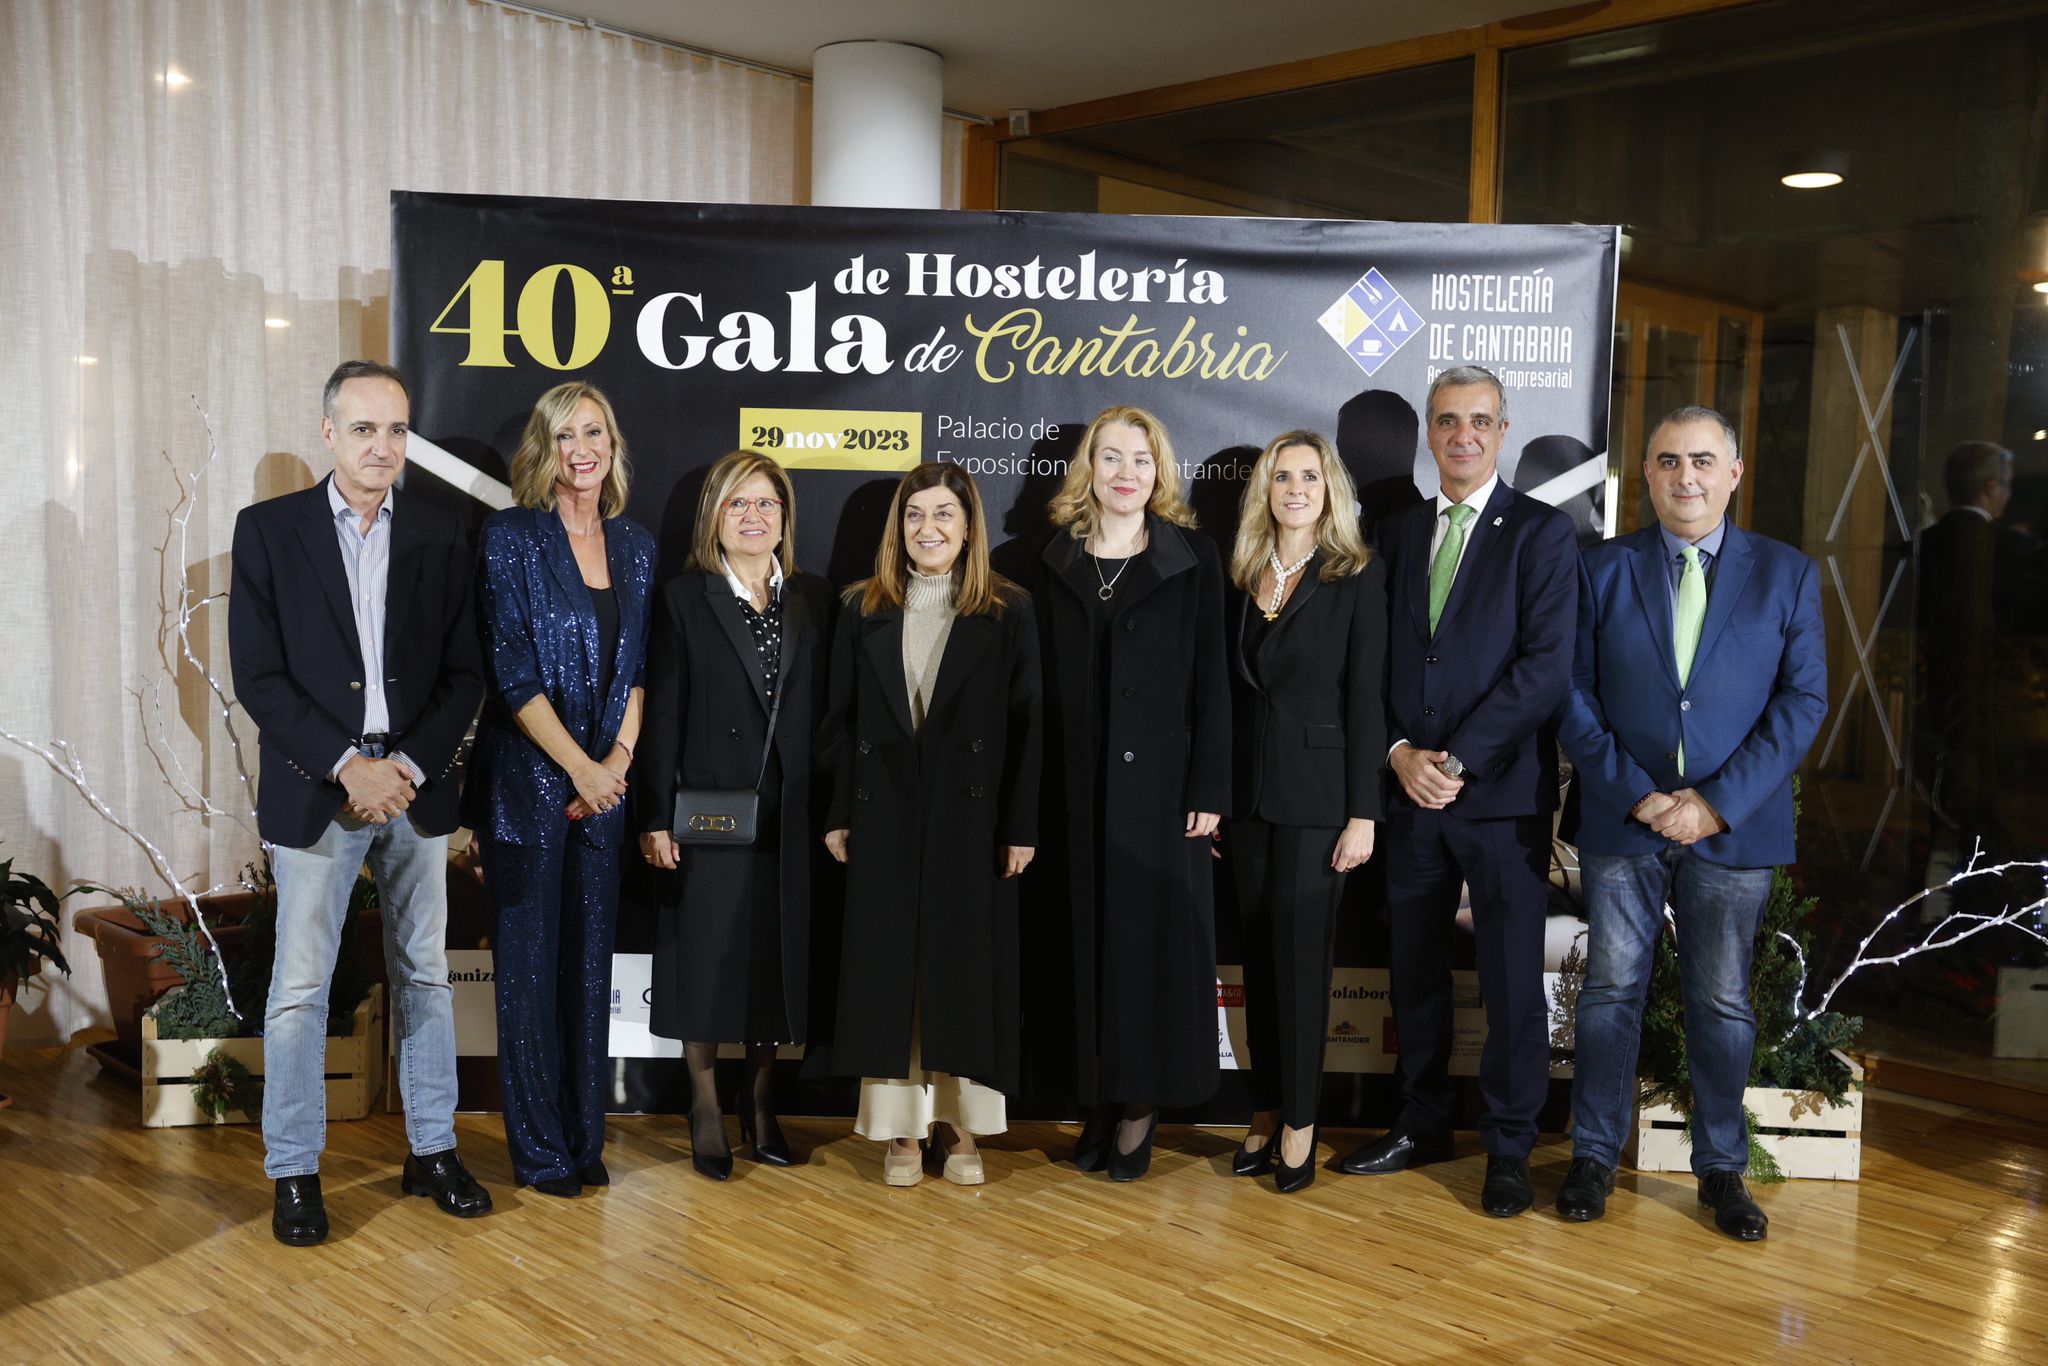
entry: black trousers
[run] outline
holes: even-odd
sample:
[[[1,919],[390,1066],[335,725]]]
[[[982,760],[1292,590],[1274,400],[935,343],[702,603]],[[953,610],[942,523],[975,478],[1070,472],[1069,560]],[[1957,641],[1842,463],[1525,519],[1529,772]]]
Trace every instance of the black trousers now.
[[[1549,815],[1481,820],[1404,807],[1390,813],[1385,833],[1386,884],[1391,921],[1391,978],[1403,1104],[1398,1126],[1414,1134],[1442,1130],[1451,1124],[1456,1091],[1447,1073],[1452,1041],[1453,997],[1449,950],[1462,883],[1470,885],[1480,984],[1488,1027],[1480,1065],[1480,1088],[1485,1107],[1479,1125],[1488,1154],[1527,1158],[1536,1139],[1536,1117],[1547,1094],[1549,1059],[1547,1004],[1542,979],[1551,821]]]
[[[1284,826],[1250,820],[1231,822],[1224,843],[1225,860],[1230,864],[1238,898],[1252,1097],[1256,1110],[1281,1110],[1284,1125],[1302,1130],[1316,1121],[1326,1042],[1336,914],[1345,878],[1330,867],[1339,829]]]

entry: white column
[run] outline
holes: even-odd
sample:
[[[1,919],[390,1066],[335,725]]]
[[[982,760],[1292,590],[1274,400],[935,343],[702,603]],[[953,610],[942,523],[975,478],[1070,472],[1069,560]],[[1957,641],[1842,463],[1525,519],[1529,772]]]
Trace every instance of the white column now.
[[[817,48],[813,62],[812,203],[823,206],[939,208],[942,176],[942,58],[928,49],[885,41],[848,41]]]

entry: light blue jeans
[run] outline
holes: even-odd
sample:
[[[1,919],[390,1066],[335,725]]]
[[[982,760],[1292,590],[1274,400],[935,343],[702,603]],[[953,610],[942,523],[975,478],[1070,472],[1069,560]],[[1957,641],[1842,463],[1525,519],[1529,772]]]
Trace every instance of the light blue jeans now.
[[[1577,1000],[1573,1128],[1574,1156],[1616,1167],[1632,1115],[1644,1000],[1668,901],[1674,917],[1688,1064],[1694,1092],[1691,1162],[1696,1176],[1746,1170],[1749,1156],[1742,1096],[1750,1073],[1755,1032],[1749,987],[1755,935],[1772,883],[1772,869],[1726,867],[1706,861],[1687,847],[1673,845],[1653,855],[1581,855],[1582,886],[1589,925],[1586,978]]]
[[[382,905],[391,1023],[398,1046],[398,1070],[410,1148],[422,1157],[456,1147],[452,1116],[457,1095],[452,995],[445,956],[447,838],[421,836],[405,816],[377,826],[344,815],[328,825],[318,842],[304,849],[272,848],[272,864],[277,887],[277,947],[264,1024],[265,1077],[263,1115],[268,1178],[317,1174],[326,1134],[325,1049],[330,987],[349,899],[358,871],[368,862]]]

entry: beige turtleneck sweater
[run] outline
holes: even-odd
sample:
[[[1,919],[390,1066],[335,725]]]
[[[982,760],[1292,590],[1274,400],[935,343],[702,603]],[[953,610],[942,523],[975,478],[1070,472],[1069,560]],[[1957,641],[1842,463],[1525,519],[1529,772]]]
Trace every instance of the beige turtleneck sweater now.
[[[921,731],[937,679],[955,614],[952,575],[925,576],[912,569],[907,579],[903,631],[903,658],[906,684],[914,730]]]

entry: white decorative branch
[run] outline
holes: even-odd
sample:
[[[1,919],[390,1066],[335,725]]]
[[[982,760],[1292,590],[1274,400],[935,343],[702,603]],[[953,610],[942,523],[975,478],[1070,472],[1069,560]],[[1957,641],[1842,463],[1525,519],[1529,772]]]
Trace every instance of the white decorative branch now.
[[[2046,945],[2048,935],[2031,922],[2048,912],[2048,896],[1993,914],[1953,911],[1908,946],[1893,954],[1871,954],[1871,947],[1876,938],[1905,912],[1932,895],[1946,892],[1971,879],[2000,877],[2017,870],[2048,872],[2048,860],[2008,861],[1979,867],[1983,844],[1978,840],[1966,864],[1942,883],[1919,891],[1887,912],[1861,941],[1851,961],[1831,983],[1813,1009],[1802,1013],[1807,1020],[1826,1012],[1835,994],[1855,973],[1866,967],[1897,964],[1926,952],[1947,948],[1985,931],[2001,927],[2011,927]]]
[[[199,904],[201,897],[212,895],[227,884],[220,884],[202,891],[192,891],[174,870],[163,850],[126,820],[119,816],[92,788],[83,763],[67,740],[54,740],[46,747],[0,726],[0,737],[40,757],[57,773],[71,783],[96,813],[140,847],[160,878],[187,907],[213,952],[215,966],[228,1010],[238,1020],[243,1018],[234,1000],[219,946]]]

